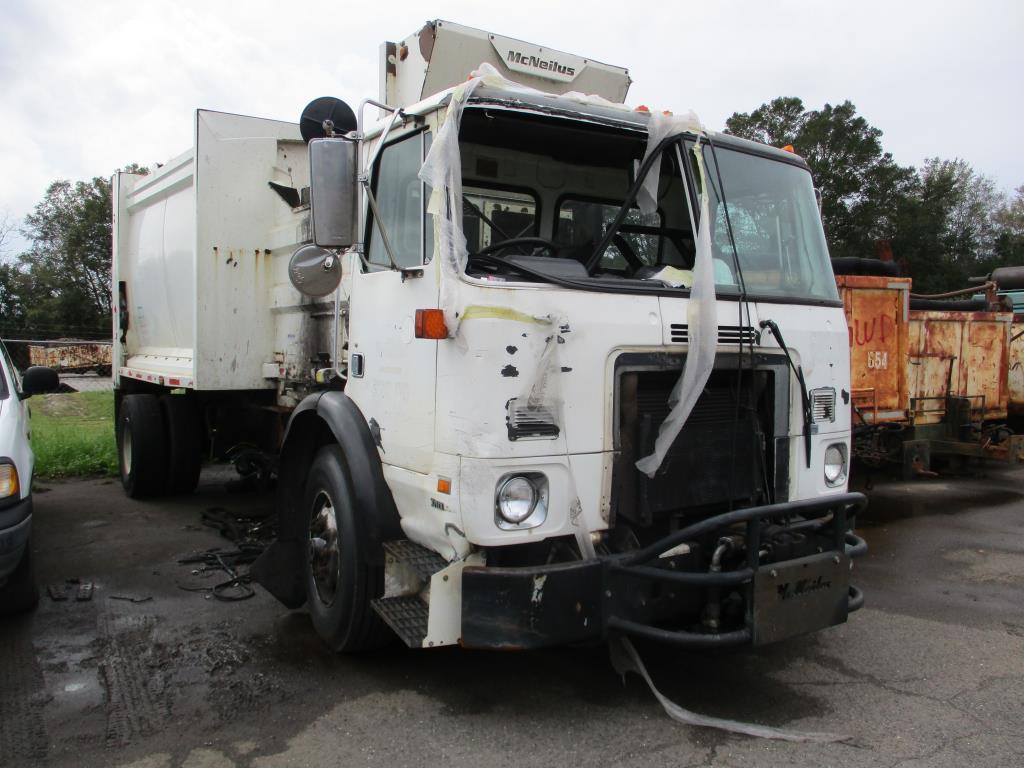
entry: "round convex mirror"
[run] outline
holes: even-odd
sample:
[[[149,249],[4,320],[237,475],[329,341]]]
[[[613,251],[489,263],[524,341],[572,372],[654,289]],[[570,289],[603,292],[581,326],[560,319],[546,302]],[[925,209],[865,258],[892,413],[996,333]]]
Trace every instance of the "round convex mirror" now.
[[[304,245],[294,252],[289,262],[288,273],[292,285],[302,294],[313,297],[323,297],[333,292],[339,284],[342,276],[341,258],[333,252],[315,245]]]

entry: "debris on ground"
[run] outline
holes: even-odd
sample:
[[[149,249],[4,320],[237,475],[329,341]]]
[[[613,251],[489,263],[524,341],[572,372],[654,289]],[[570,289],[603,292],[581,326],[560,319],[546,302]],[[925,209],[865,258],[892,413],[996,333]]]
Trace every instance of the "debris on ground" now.
[[[94,584],[90,582],[82,582],[78,584],[76,593],[75,600],[79,602],[83,602],[91,600],[94,590]]]
[[[212,507],[203,511],[201,518],[202,525],[216,529],[222,536],[236,544],[233,549],[215,548],[196,553],[178,560],[179,565],[192,565],[191,575],[203,579],[211,578],[215,574],[224,574],[228,578],[210,586],[178,584],[181,590],[205,593],[206,599],[214,598],[222,601],[233,602],[249,599],[255,595],[247,567],[254,562],[276,535],[277,520],[276,513],[259,517],[252,517],[229,512],[222,507]]]
[[[82,582],[78,577],[66,579],[63,583],[51,584],[47,586],[47,592],[52,601],[58,602],[67,601],[71,596],[74,591],[74,599],[79,602],[83,602],[91,600],[95,587],[92,582]]]

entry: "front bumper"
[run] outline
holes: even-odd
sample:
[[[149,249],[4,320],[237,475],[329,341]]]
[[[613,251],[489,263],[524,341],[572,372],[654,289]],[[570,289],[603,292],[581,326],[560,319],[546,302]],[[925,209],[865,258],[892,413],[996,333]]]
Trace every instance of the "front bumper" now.
[[[863,594],[848,582],[852,559],[867,551],[866,543],[847,529],[848,520],[867,505],[865,497],[857,492],[816,499],[790,502],[728,512],[697,522],[637,551],[545,566],[516,568],[467,566],[462,573],[462,644],[467,647],[523,649],[600,639],[614,632],[644,637],[689,648],[764,644],[845,622],[847,615],[863,606]],[[717,633],[672,628],[651,604],[652,583],[672,596],[690,594],[700,602],[716,591],[742,591],[746,607],[743,627]],[[745,568],[716,572],[673,569],[672,551],[684,543],[743,527],[748,556]],[[761,522],[792,518],[795,514],[806,520],[801,525],[828,534],[831,547],[813,555],[759,564]]]
[[[29,496],[11,505],[5,505],[0,511],[0,582],[4,582],[17,567],[23,555],[28,542],[31,530],[32,497]]]

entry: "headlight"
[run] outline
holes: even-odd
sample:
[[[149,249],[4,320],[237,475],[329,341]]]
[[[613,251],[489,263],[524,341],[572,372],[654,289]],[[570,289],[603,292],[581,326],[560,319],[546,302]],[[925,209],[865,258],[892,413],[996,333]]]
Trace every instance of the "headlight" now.
[[[496,495],[496,513],[495,521],[498,527],[505,529],[516,529],[531,528],[541,524],[546,518],[548,494],[548,485],[546,477],[539,473],[525,473],[503,477],[498,483]]]
[[[847,459],[846,448],[845,444],[834,444],[829,446],[826,450],[824,458],[824,475],[827,485],[835,487],[842,484],[846,479]]]
[[[19,480],[16,467],[12,464],[0,464],[0,499],[5,499],[19,494]]]

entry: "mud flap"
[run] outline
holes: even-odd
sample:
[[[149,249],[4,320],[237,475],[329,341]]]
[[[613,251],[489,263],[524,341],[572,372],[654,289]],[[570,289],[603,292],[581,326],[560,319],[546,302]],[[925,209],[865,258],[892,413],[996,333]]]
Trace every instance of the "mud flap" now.
[[[273,541],[253,563],[250,569],[251,579],[260,585],[289,609],[296,609],[305,604],[307,597],[305,584],[303,563],[304,549],[302,542],[296,541]]]

